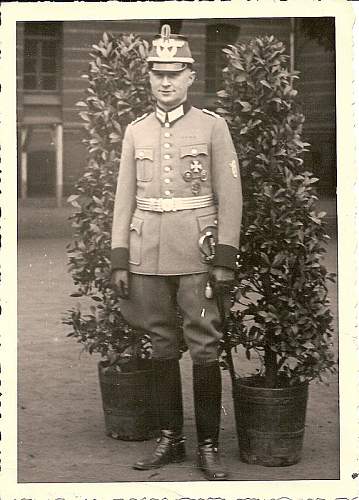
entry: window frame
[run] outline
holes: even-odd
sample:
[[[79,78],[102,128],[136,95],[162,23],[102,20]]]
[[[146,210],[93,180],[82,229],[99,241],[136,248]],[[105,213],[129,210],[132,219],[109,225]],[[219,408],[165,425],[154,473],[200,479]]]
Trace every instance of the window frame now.
[[[29,33],[26,32],[26,24],[36,24],[34,23],[26,23],[24,33],[24,44],[23,67],[23,89],[25,94],[59,94],[61,91],[61,82],[60,78],[62,65],[61,58],[62,22],[51,22],[51,24],[55,24],[56,27],[53,33],[47,33],[45,29],[42,33],[31,32]],[[54,55],[55,61],[55,72],[44,71],[42,68],[43,59],[51,59],[51,56],[43,56],[45,42],[53,42],[55,45]],[[50,89],[43,88],[44,83],[43,82],[45,77],[53,77],[55,81],[55,87]],[[34,71],[25,71],[25,63],[28,58],[32,58],[35,59],[35,64]],[[33,54],[29,55],[27,53],[27,41],[36,41],[36,48]],[[25,82],[27,75],[34,75],[36,87],[32,88],[28,87]],[[41,22],[41,25],[49,24]]]

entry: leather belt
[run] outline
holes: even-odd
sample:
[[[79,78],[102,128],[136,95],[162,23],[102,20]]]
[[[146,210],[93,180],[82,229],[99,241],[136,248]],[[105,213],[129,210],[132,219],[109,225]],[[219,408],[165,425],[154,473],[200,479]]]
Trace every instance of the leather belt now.
[[[194,197],[178,198],[144,198],[136,197],[137,203],[137,208],[144,210],[159,212],[166,212],[190,209],[202,208],[207,207],[214,205],[214,198],[213,193],[209,195],[199,196]]]

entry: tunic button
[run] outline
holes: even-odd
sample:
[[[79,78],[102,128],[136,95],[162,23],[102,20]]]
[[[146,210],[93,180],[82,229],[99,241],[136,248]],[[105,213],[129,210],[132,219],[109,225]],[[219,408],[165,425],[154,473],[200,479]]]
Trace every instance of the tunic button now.
[[[165,193],[166,196],[170,196],[171,194],[172,193],[168,190],[166,190]]]
[[[142,158],[144,157],[144,152],[142,151],[139,152],[139,157]]]
[[[193,155],[197,155],[198,152],[197,149],[192,149],[191,152]]]
[[[164,146],[166,149],[170,148],[170,144],[169,143],[165,143]]]
[[[168,160],[172,157],[168,154],[165,154],[164,157],[165,160]]]
[[[167,185],[168,184],[171,182],[169,178],[165,178],[164,181]]]
[[[168,132],[165,132],[164,135],[164,137],[168,138],[172,135]]]
[[[167,121],[165,124],[166,129],[167,128],[171,127],[170,126],[170,125]]]
[[[167,165],[164,169],[165,172],[170,172],[171,170],[172,169],[168,166]]]

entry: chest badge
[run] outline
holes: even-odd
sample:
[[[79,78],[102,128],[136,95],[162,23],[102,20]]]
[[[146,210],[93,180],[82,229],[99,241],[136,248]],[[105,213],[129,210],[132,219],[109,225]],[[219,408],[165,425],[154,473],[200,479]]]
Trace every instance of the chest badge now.
[[[199,160],[193,160],[191,163],[190,170],[191,168],[192,173],[196,174],[200,173],[203,169],[202,165]],[[194,151],[196,151],[195,149]]]
[[[192,160],[190,165],[190,169],[184,172],[183,179],[187,182],[193,182],[191,187],[193,194],[198,195],[201,189],[201,185],[199,181],[205,182],[208,178],[208,174],[207,170],[203,169],[202,163],[198,160]]]

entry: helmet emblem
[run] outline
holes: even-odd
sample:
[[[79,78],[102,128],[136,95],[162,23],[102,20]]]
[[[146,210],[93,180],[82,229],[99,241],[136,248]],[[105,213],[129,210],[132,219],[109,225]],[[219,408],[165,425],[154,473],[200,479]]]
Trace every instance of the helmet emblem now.
[[[171,31],[170,26],[166,24],[162,26],[161,33],[161,38],[153,41],[153,45],[156,49],[157,54],[160,59],[166,59],[175,57],[176,53],[177,53],[177,49],[183,47],[185,42],[183,40],[171,39]]]

